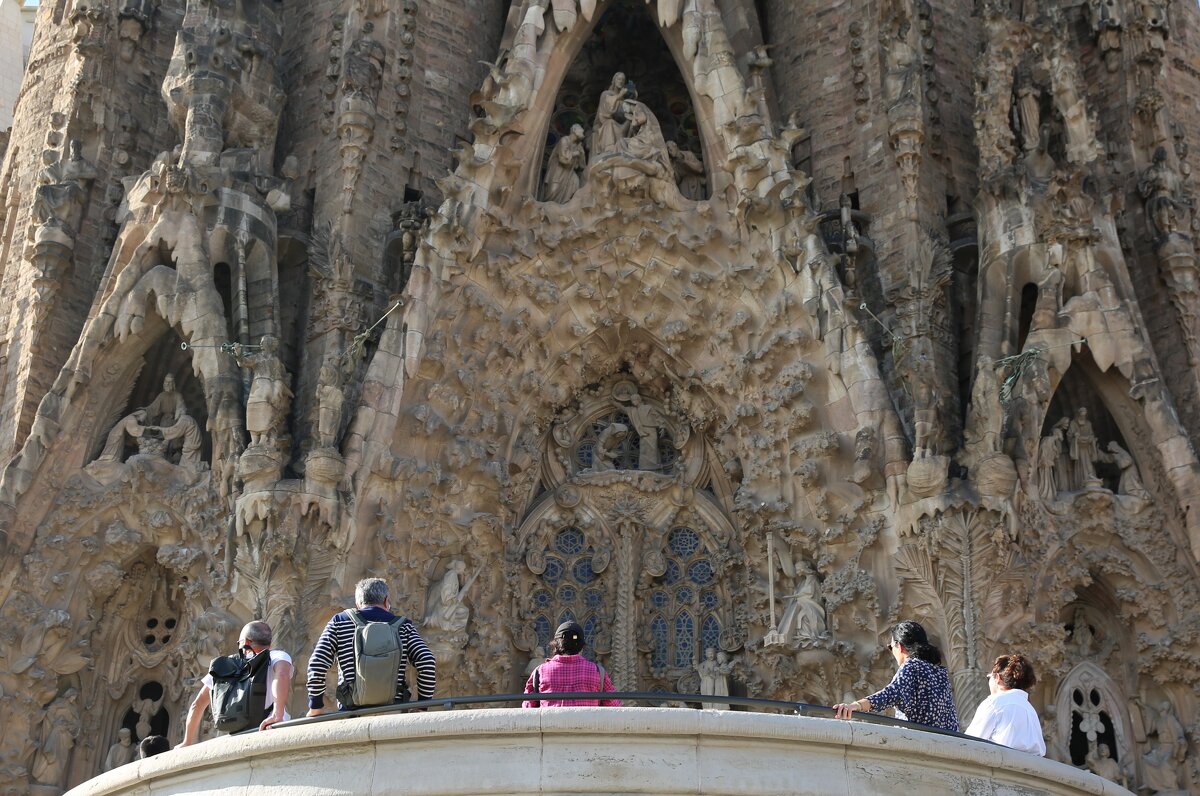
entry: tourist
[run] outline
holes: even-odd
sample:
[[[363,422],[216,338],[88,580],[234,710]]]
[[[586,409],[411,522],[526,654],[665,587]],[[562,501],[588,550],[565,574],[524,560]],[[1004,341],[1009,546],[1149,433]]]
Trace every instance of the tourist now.
[[[287,652],[272,648],[273,630],[267,622],[256,620],[245,625],[238,636],[238,665],[245,664],[253,667],[265,664],[266,670],[262,712],[254,713],[253,724],[260,730],[269,729],[273,724],[290,719],[286,709],[294,669],[291,657]],[[213,703],[213,694],[216,683],[212,667],[204,676],[200,689],[190,705],[185,722],[185,732],[180,747],[192,745],[198,741],[201,721],[204,711],[211,706],[215,714],[221,709]],[[214,720],[220,728],[220,715],[214,715]],[[265,659],[256,658],[259,654],[268,653]],[[231,733],[235,728],[227,728]],[[218,676],[222,673],[215,669]]]
[[[892,631],[887,647],[899,666],[890,684],[878,692],[862,699],[833,706],[839,719],[850,719],[855,710],[880,711],[896,706],[898,718],[939,729],[957,732],[959,727],[952,689],[947,671],[942,665],[941,651],[929,642],[925,629],[916,621],[906,620],[899,623]]]
[[[584,632],[581,626],[574,622],[565,622],[558,627],[550,645],[553,656],[531,672],[523,693],[612,692],[614,688],[610,678],[602,666],[585,658],[581,654],[585,646]],[[523,706],[529,708],[544,706],[620,706],[620,700],[574,699],[525,700]]]
[[[170,750],[171,748],[167,738],[161,735],[150,735],[140,741],[138,748],[138,759],[146,759]]]
[[[1029,701],[1028,690],[1037,682],[1033,667],[1027,656],[1017,653],[997,657],[988,676],[990,695],[982,701],[965,733],[1039,756],[1045,756],[1046,748],[1038,716]]]
[[[358,581],[355,590],[355,609],[337,613],[330,619],[315,645],[307,670],[308,717],[329,712],[324,703],[327,673],[336,660],[339,672],[337,699],[343,710],[386,704],[396,704],[408,701],[410,692],[406,676],[407,663],[411,663],[416,670],[418,700],[433,699],[436,685],[436,662],[433,654],[410,619],[392,613],[388,585],[381,578],[368,578]],[[374,654],[361,659],[355,643],[356,636],[361,640],[371,625],[388,624],[395,630],[388,654]]]

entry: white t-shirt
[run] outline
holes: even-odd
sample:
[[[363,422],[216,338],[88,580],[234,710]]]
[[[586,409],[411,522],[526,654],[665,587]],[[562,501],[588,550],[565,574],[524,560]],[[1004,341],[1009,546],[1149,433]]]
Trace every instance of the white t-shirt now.
[[[1027,692],[1019,688],[1006,691],[1000,691],[986,698],[978,707],[972,721],[965,734],[986,739],[1012,748],[1045,757],[1046,748],[1040,723],[1035,710],[1030,704]]]
[[[273,706],[273,685],[276,674],[275,669],[280,662],[293,663],[290,655],[284,651],[271,648],[270,653],[270,658],[266,682],[267,695],[266,710],[269,712]],[[203,685],[211,690],[213,686],[213,680],[211,674],[206,674],[202,680]],[[285,706],[283,717],[284,721],[291,719]]]

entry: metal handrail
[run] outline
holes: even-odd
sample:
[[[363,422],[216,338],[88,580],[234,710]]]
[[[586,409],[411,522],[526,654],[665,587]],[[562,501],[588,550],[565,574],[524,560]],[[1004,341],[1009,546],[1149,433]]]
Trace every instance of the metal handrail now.
[[[608,700],[617,699],[623,702],[646,702],[661,703],[665,701],[704,704],[711,703],[767,710],[776,710],[792,715],[821,718],[836,718],[833,707],[805,703],[746,697],[650,692],[556,692],[537,695],[526,694],[473,695],[414,701],[350,710],[340,710],[311,717],[302,717],[275,724],[272,728],[281,728],[360,717],[424,711],[432,709],[452,710],[458,707],[512,702],[537,701],[538,697],[545,700]],[[899,727],[929,733],[992,743],[983,739],[866,711],[855,711],[852,720],[873,724]],[[250,734],[259,730],[252,728],[237,734]]]

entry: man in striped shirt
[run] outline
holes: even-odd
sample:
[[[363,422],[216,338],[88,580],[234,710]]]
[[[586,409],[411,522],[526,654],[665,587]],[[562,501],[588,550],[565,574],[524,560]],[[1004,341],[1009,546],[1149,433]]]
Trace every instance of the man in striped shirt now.
[[[346,688],[353,683],[356,676],[354,649],[355,624],[348,612],[339,612],[331,618],[318,640],[309,661],[307,673],[308,716],[316,716],[329,711],[324,705],[327,673],[336,659],[339,672],[339,688]],[[419,700],[432,699],[436,683],[436,665],[434,656],[410,620],[404,619],[397,628],[401,649],[403,653],[396,677],[395,703],[404,702],[408,697],[409,691],[406,679],[406,663],[411,662],[417,672],[417,691]],[[357,582],[355,593],[356,606],[362,618],[371,622],[392,622],[396,617],[391,611],[388,586],[384,580],[377,578],[368,578]]]

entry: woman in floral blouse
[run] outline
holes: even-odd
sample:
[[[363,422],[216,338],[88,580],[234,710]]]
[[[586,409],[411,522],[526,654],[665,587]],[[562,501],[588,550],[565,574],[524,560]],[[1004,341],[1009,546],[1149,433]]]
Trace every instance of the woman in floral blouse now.
[[[862,699],[834,706],[838,718],[849,719],[855,710],[879,711],[892,707],[897,708],[897,717],[939,729],[957,732],[959,727],[952,689],[947,671],[943,666],[940,650],[930,643],[923,627],[915,621],[907,620],[898,624],[892,631],[888,647],[899,667],[890,684],[876,693]]]

